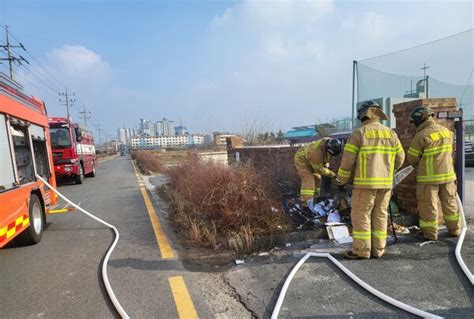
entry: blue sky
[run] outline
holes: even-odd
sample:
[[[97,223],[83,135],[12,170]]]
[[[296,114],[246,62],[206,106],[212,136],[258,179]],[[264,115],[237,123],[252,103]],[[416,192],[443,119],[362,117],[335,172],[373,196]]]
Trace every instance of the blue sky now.
[[[53,91],[66,84],[77,93],[77,106],[73,113],[77,120],[77,108],[84,104],[93,114],[93,122],[104,124],[109,134],[114,135],[118,126],[135,127],[141,117],[158,120],[163,117],[181,121],[193,132],[267,130],[288,129],[292,126],[308,124],[350,114],[352,60],[365,58],[416,45],[468,29],[473,27],[473,2],[409,1],[384,2],[344,1],[132,1],[4,1],[0,2],[0,24],[8,24],[13,33],[48,72],[46,76],[55,80],[46,87],[26,70],[18,69],[18,80],[23,79],[27,90],[46,100],[51,115],[64,115],[64,110]],[[33,64],[33,72],[44,73],[42,69]]]

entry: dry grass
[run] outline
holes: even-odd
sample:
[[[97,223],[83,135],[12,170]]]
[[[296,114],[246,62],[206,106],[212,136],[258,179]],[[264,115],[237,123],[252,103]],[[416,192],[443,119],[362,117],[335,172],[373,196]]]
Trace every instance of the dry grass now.
[[[240,252],[248,252],[255,249],[255,239],[261,236],[266,236],[286,232],[291,228],[291,223],[280,209],[276,210],[271,208],[280,208],[279,196],[268,191],[267,179],[257,174],[255,170],[249,166],[243,167],[226,167],[210,163],[201,162],[196,157],[190,156],[186,161],[175,167],[170,168],[167,172],[171,181],[171,191],[169,195],[174,212],[173,220],[178,229],[191,245],[217,249],[221,246],[225,246]]]
[[[132,151],[132,159],[136,160],[138,166],[140,170],[143,174],[147,174],[161,172],[163,169],[161,162],[157,154],[151,151],[142,150]]]

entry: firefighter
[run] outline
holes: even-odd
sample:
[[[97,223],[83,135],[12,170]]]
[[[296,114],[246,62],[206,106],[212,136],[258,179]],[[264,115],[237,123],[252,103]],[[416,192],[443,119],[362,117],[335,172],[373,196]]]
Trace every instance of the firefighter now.
[[[413,109],[409,116],[411,122],[415,124],[417,128],[417,132],[407,152],[408,154],[407,159],[413,166],[418,167],[417,178],[417,188],[416,193],[418,204],[419,220],[420,230],[416,235],[422,239],[437,240],[438,236],[438,216],[439,202],[441,202],[441,208],[447,229],[452,236],[459,236],[461,230],[459,210],[456,200],[456,194],[457,188],[455,183],[456,177],[454,170],[452,154],[453,148],[453,133],[443,126],[436,123],[433,117],[435,113],[428,107],[420,107]]]
[[[394,172],[400,168],[405,158],[405,154],[397,136],[392,130],[379,122],[388,119],[380,106],[373,101],[366,101],[361,104],[357,112],[357,117],[362,123],[361,127],[354,130],[345,146],[340,167],[338,173],[337,179],[341,185],[347,184],[353,177],[353,182],[351,218],[353,227],[353,241],[352,250],[348,250],[344,254],[348,259],[363,259],[373,257],[378,258],[382,256],[385,251],[387,232],[387,211],[391,195]]]
[[[329,162],[331,158],[340,155],[342,148],[342,144],[338,139],[330,138],[323,138],[321,139],[310,143],[300,148],[296,153],[294,157],[294,161],[297,172],[301,179],[301,187],[300,194],[303,207],[307,207],[308,200],[311,200],[319,196],[321,184],[321,176],[324,176],[332,178],[337,175],[329,168]]]

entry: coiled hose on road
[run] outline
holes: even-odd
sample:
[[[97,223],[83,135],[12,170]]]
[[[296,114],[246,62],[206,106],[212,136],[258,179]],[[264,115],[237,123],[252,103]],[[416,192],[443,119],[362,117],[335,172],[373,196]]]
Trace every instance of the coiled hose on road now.
[[[108,250],[104,258],[102,265],[102,276],[105,287],[110,299],[120,316],[125,319],[130,318],[118,300],[110,284],[107,273],[107,267],[109,259],[113,251],[119,240],[119,233],[117,229],[114,225],[108,223],[82,208],[67,198],[40,176],[36,174],[36,177],[40,180],[52,190],[56,194],[65,201],[86,215],[104,225],[110,228],[114,231],[115,238],[112,244]]]
[[[288,288],[294,276],[307,259],[311,257],[327,258],[355,282],[368,291],[380,299],[389,303],[396,307],[423,318],[443,318],[436,315],[419,309],[399,301],[391,297],[386,295],[372,287],[362,280],[343,265],[329,253],[319,253],[309,252],[301,258],[292,270],[285,281],[272,314],[271,319],[277,319]],[[467,225],[464,212],[463,206],[457,193],[456,198],[460,212],[461,222],[461,232],[455,250],[456,258],[461,268],[466,275],[470,282],[474,285],[474,279],[473,275],[463,261],[461,254],[461,250],[467,229]]]

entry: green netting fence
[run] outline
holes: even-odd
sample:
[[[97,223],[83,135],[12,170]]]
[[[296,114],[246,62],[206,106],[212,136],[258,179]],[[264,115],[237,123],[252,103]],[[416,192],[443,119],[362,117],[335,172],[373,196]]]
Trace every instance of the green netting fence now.
[[[464,32],[414,47],[364,60],[354,61],[353,119],[358,103],[367,100],[375,100],[383,106],[387,114],[392,114],[392,108],[394,104],[419,98],[450,97],[456,98],[459,107],[463,108],[465,120],[474,120],[474,28]],[[393,127],[395,124],[393,118],[386,123]]]

